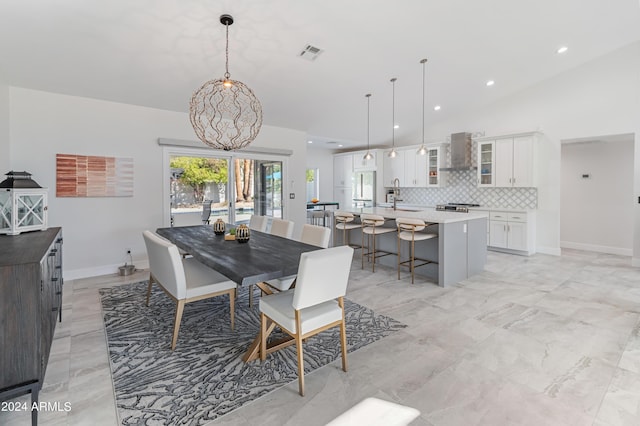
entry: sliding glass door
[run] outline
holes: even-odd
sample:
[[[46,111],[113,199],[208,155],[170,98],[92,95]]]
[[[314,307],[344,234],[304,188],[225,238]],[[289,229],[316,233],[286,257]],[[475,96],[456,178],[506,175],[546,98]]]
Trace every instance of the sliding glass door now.
[[[186,155],[173,155],[169,157],[170,177],[170,210],[171,226],[185,226],[201,224],[209,218],[210,223],[221,217],[226,223],[230,220],[229,209],[229,183],[228,174],[230,162],[229,158],[219,157],[210,157]],[[210,217],[205,211],[204,205],[210,206]]]
[[[236,192],[235,213],[235,223],[247,223],[252,214],[282,218],[282,161],[278,161],[243,158],[235,158],[234,163],[234,176]]]
[[[168,180],[168,202],[170,226],[186,226],[203,224],[203,210],[206,216],[206,206],[211,205],[210,224],[219,218],[233,224],[248,223],[250,216],[254,214],[283,218],[283,195],[282,191],[283,173],[283,162],[279,159],[265,159],[261,156],[235,155],[211,155],[207,152],[175,148],[166,150],[165,155]]]

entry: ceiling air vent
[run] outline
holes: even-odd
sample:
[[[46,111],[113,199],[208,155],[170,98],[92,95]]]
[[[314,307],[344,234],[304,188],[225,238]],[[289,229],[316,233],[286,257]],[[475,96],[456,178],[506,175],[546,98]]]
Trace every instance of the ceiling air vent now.
[[[310,61],[314,61],[323,51],[323,50],[317,47],[310,45],[306,45],[301,52],[300,51],[299,57]]]

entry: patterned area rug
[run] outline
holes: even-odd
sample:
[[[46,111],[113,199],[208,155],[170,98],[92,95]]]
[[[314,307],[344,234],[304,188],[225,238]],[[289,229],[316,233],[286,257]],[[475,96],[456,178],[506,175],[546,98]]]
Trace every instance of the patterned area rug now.
[[[259,315],[257,307],[248,308],[248,291],[241,289],[236,305],[235,331],[230,330],[228,297],[222,296],[186,305],[175,351],[169,350],[176,304],[160,289],[154,285],[149,308],[145,306],[146,281],[100,290],[117,404],[121,423],[125,425],[178,424],[201,425],[232,411],[255,399],[297,379],[297,366],[295,345],[269,355],[264,363],[257,361],[243,363],[241,357],[259,331]],[[369,309],[345,299],[348,351],[352,352],[389,335],[406,326],[393,319],[376,314]],[[340,357],[339,328],[335,327],[308,339],[304,345],[305,372],[308,373],[333,361]]]

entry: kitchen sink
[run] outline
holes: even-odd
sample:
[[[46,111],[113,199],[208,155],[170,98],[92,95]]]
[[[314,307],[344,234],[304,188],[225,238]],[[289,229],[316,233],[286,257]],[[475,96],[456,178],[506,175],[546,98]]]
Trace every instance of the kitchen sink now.
[[[414,209],[396,208],[395,211],[412,212],[418,212],[422,210],[420,210]],[[391,210],[393,210],[393,208],[388,208]]]

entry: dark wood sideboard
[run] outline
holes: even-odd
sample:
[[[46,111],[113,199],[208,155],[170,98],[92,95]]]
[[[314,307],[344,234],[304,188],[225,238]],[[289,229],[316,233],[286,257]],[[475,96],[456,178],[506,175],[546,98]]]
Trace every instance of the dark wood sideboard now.
[[[32,402],[38,402],[38,394],[42,386],[57,320],[62,321],[62,228],[50,228],[46,230],[30,232],[14,236],[0,235],[0,401],[5,401],[30,392]],[[32,423],[37,424],[37,410],[32,410]]]

